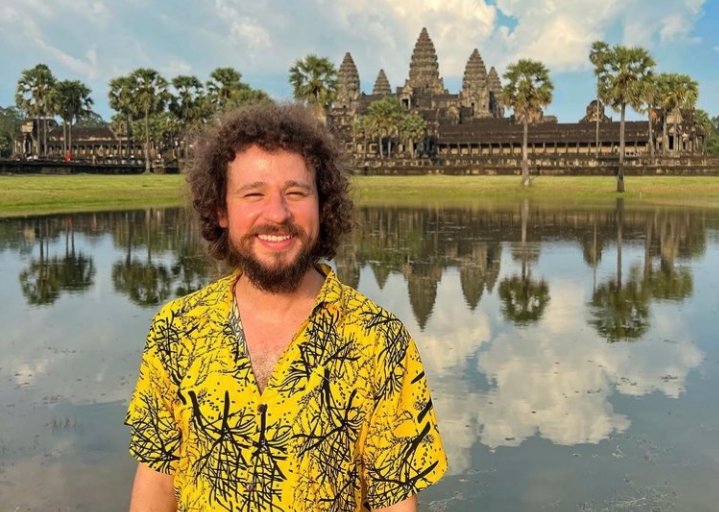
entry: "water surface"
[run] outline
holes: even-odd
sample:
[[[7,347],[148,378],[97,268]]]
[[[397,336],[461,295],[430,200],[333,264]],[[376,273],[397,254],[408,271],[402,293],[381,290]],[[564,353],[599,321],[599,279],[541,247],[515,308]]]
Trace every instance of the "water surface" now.
[[[421,495],[421,510],[492,511],[715,511],[719,502],[719,407],[719,348],[715,327],[719,306],[719,211],[675,208],[629,208],[620,202],[603,208],[539,207],[526,200],[514,204],[466,208],[360,208],[360,227],[333,262],[341,278],[397,314],[407,324],[422,352],[450,461],[449,475]],[[137,373],[147,327],[159,304],[202,286],[222,273],[204,258],[198,234],[184,209],[81,214],[0,220],[0,505],[0,511],[126,511],[135,464],[126,451],[128,433],[122,422]]]

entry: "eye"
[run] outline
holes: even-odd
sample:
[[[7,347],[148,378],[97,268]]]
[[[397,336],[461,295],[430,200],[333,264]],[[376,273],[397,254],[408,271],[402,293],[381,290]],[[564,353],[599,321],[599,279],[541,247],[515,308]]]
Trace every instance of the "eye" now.
[[[291,190],[287,192],[287,196],[291,198],[297,199],[306,197],[307,193],[303,190]]]
[[[243,195],[244,200],[245,199],[252,200],[256,200],[262,198],[262,194],[258,192],[250,192]]]

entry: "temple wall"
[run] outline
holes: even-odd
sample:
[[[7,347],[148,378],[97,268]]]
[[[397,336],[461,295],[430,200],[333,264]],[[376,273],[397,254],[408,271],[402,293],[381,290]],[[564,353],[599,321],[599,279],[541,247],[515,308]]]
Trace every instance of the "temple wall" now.
[[[354,170],[355,174],[374,175],[521,175],[521,146],[517,155],[485,157],[467,156],[451,156],[432,159],[375,159],[357,163]],[[571,158],[562,157],[558,158],[547,155],[543,157],[530,159],[530,174],[545,176],[614,176],[618,169],[618,158],[613,154],[598,160],[592,155],[578,154]],[[627,157],[625,161],[624,173],[629,176],[684,175],[696,175],[719,176],[719,158],[688,156],[686,157],[657,159],[657,164],[651,164],[648,158]]]

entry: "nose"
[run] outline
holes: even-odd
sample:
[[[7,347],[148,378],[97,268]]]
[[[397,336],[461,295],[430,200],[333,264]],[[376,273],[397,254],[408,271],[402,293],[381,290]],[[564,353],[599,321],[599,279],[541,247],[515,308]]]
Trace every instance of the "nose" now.
[[[279,193],[268,195],[265,211],[265,215],[266,219],[274,223],[281,224],[285,222],[291,218],[291,213],[288,207],[288,203],[283,193]]]

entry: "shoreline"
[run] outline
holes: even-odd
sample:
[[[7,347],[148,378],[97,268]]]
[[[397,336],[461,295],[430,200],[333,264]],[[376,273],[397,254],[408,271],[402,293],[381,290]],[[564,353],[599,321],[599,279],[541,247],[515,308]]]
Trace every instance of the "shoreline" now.
[[[622,198],[633,204],[655,204],[679,206],[719,207],[719,177],[673,176],[665,177],[631,176],[625,177],[626,191],[623,195],[615,192],[616,182],[615,177],[568,177],[546,176],[535,177],[531,187],[522,187],[518,176],[354,176],[350,178],[353,199],[358,206],[470,207],[491,201],[493,203],[528,198],[534,202],[579,204],[601,203]],[[150,175],[127,176],[73,175],[67,176],[45,175],[17,176],[0,175],[0,217],[10,217],[106,210],[178,207],[188,204],[184,175]]]

